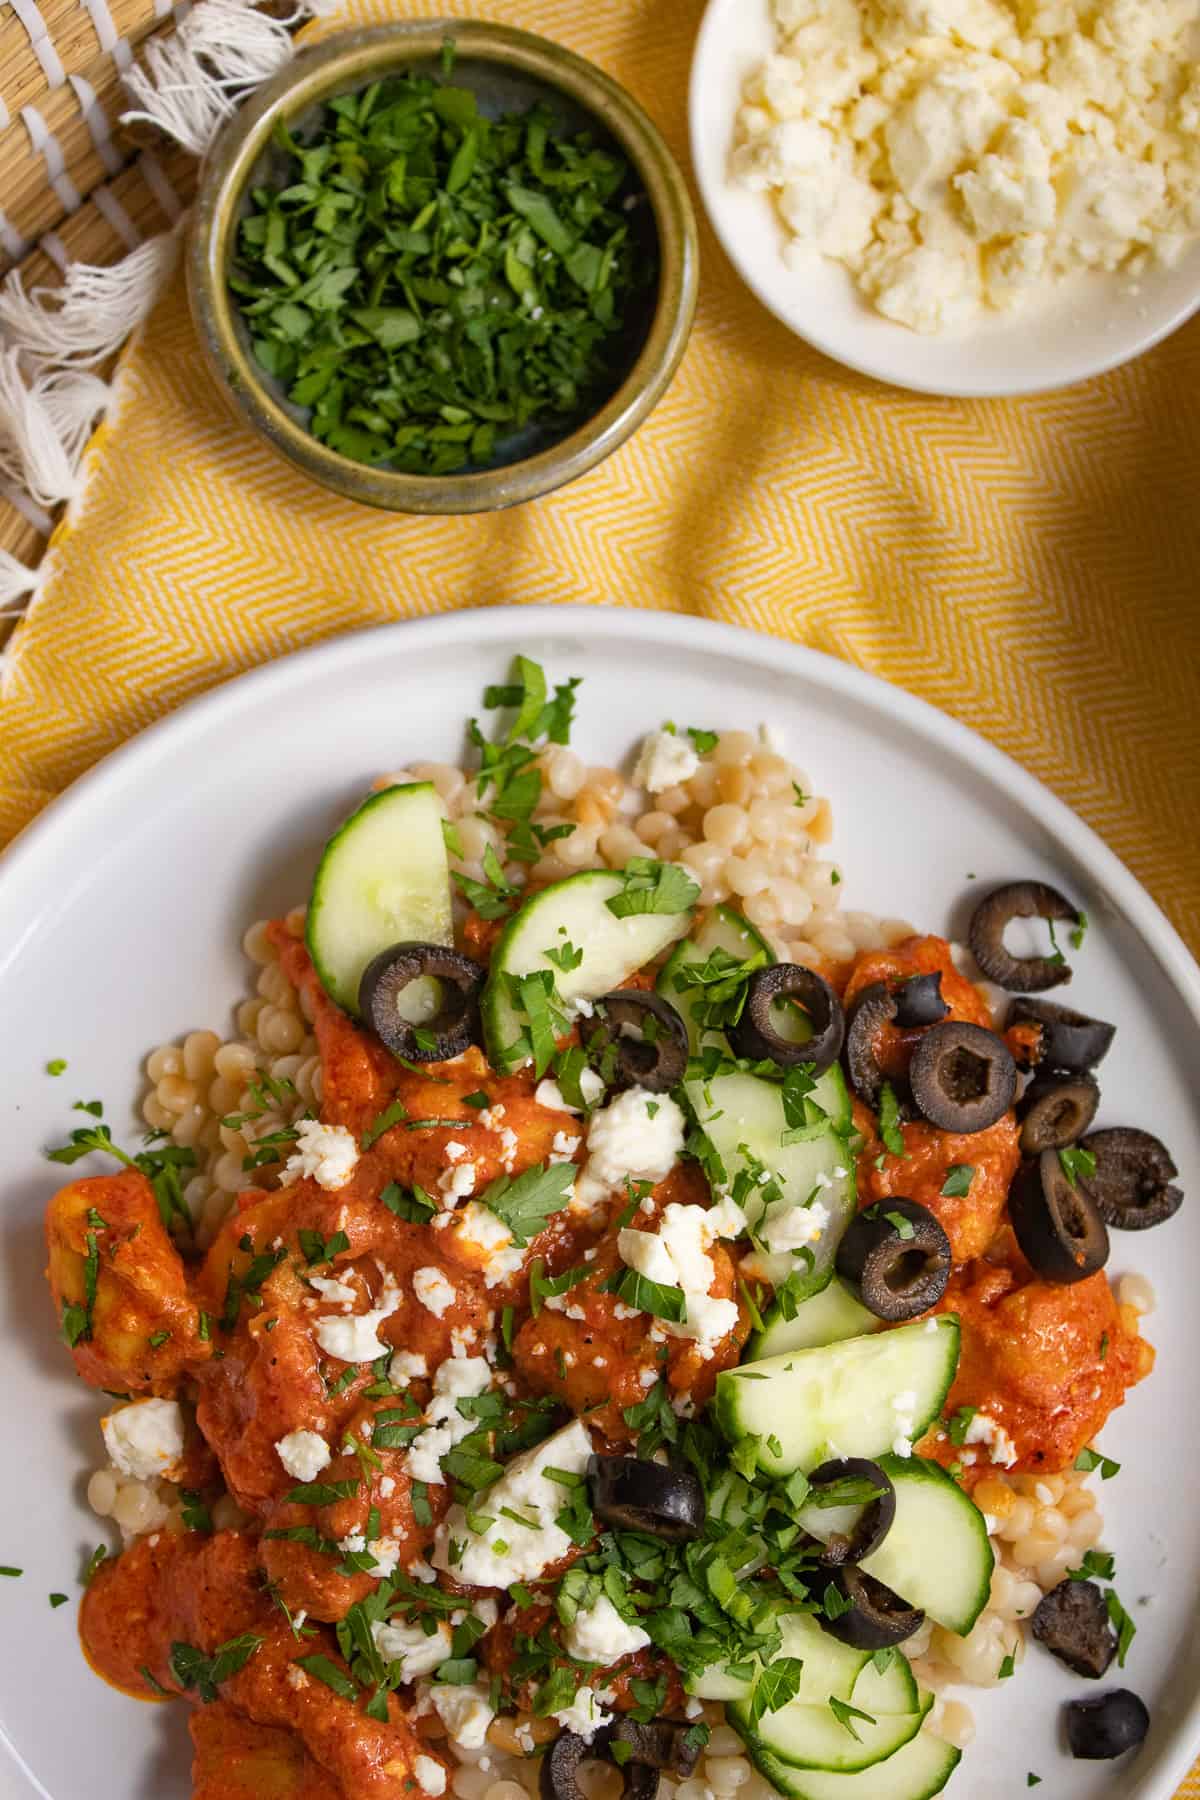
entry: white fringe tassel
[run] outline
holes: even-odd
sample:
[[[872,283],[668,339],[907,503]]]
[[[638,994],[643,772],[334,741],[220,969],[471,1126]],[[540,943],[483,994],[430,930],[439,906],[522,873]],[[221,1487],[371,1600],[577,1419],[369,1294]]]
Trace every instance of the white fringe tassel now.
[[[40,580],[39,571],[28,567],[20,562],[8,551],[0,547],[0,617],[24,610],[14,604],[34,592]]]
[[[111,388],[98,377],[82,370],[35,368],[28,380],[23,372],[20,350],[13,348],[0,353],[0,473],[21,483],[37,504],[48,508],[75,497],[80,487],[79,466],[90,432],[109,401]]]
[[[0,471],[44,509],[75,498],[81,487],[79,470],[85,445],[112,392],[105,382],[88,371],[115,352],[149,312],[173,269],[180,248],[174,232],[151,239],[112,267],[70,264],[62,288],[37,287],[26,293],[20,274],[14,271],[0,289]],[[299,0],[292,15],[280,19],[257,10],[252,0],[200,0],[169,37],[147,44],[142,66],[128,68],[123,80],[137,106],[121,122],[148,122],[198,156],[205,155],[219,126],[254,88],[284,65],[293,54],[291,29],[302,18],[335,10],[340,0]],[[35,590],[40,576],[0,549],[0,614],[21,610],[17,603]]]
[[[328,0],[304,0],[291,15],[279,19],[256,10],[249,0],[203,0],[167,39],[150,41],[144,52],[144,67],[131,67],[123,79],[138,107],[121,115],[122,123],[141,122],[152,124],[198,157],[205,154],[217,129],[247,95],[292,57],[291,29],[300,18],[333,9]]]
[[[115,352],[134,328],[146,317],[174,268],[180,246],[174,234],[167,233],[151,239],[116,264],[106,268],[82,263],[70,263],[62,287],[37,287],[26,295],[20,273],[15,270],[0,293],[0,339],[50,364],[83,368],[94,366]]]

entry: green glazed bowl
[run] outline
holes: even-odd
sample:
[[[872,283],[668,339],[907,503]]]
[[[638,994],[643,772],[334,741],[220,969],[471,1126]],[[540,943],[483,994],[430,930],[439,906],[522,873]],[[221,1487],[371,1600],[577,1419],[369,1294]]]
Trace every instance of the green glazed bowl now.
[[[356,502],[407,513],[460,514],[505,508],[550,492],[595,467],[639,427],[668,388],[685,348],[694,313],[698,279],[698,246],[695,220],[684,178],[653,123],[620,85],[595,66],[543,37],[486,22],[424,21],[353,30],[306,49],[255,93],[223,127],[206,162],[193,218],[187,264],[189,299],[204,351],[221,388],[260,434],[312,479]],[[649,202],[660,277],[640,316],[631,320],[612,391],[593,414],[548,443],[543,433],[528,454],[480,470],[423,476],[358,463],[328,448],[308,432],[304,414],[254,360],[247,331],[228,290],[227,279],[246,193],[271,155],[271,134],[279,120],[294,126],[326,99],[412,67],[436,69],[447,37],[457,46],[453,81],[474,90],[483,111],[513,111],[544,102],[568,131],[588,128],[623,152]]]

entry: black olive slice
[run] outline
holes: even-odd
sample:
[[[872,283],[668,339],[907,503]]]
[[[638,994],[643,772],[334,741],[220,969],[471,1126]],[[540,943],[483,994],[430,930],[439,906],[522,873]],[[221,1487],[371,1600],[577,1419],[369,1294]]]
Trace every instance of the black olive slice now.
[[[1117,1637],[1111,1626],[1103,1592],[1095,1582],[1066,1579],[1042,1597],[1032,1617],[1032,1634],[1048,1651],[1078,1674],[1091,1679],[1099,1679],[1107,1670],[1117,1650]]]
[[[700,1747],[692,1728],[686,1723],[661,1717],[642,1724],[629,1716],[623,1716],[609,1728],[606,1736],[608,1744],[621,1743],[628,1746],[624,1761],[656,1770],[685,1776],[691,1774],[698,1759]]]
[[[918,1043],[910,1063],[909,1080],[915,1103],[923,1116],[941,1129],[958,1133],[975,1133],[995,1123],[1012,1105],[1016,1088],[1016,1064],[1007,1046],[998,1035],[979,1026],[961,1021],[949,1021],[929,1027]]]
[[[1089,1134],[1078,1146],[1096,1158],[1095,1174],[1087,1177],[1087,1188],[1101,1217],[1108,1226],[1125,1230],[1143,1230],[1172,1218],[1184,1200],[1182,1189],[1171,1184],[1178,1171],[1164,1144],[1150,1133],[1134,1128],[1110,1128]]]
[[[1021,1250],[1037,1274],[1053,1283],[1069,1285],[1087,1278],[1105,1265],[1110,1251],[1106,1228],[1080,1175],[1072,1186],[1057,1150],[1047,1150],[1020,1167],[1007,1196],[1010,1219]]]
[[[925,1617],[923,1611],[915,1609],[882,1583],[850,1564],[835,1570],[831,1578],[847,1608],[835,1620],[823,1615],[822,1625],[838,1640],[854,1648],[873,1652],[902,1642],[920,1629]]]
[[[585,1762],[604,1759],[618,1762],[623,1776],[622,1800],[655,1800],[661,1771],[684,1777],[693,1772],[700,1749],[694,1733],[687,1724],[659,1717],[643,1725],[626,1716],[596,1732],[591,1739],[564,1730],[553,1742],[542,1760],[539,1781],[542,1800],[585,1800],[577,1774]],[[617,1742],[624,1746],[619,1759],[612,1751]]]
[[[619,1088],[638,1086],[652,1092],[666,1092],[679,1084],[686,1072],[689,1048],[688,1031],[678,1011],[659,995],[640,989],[615,990],[596,1001],[592,1016],[579,1018],[580,1038],[591,1051],[613,1046],[615,1066],[609,1085]]]
[[[1064,1710],[1066,1735],[1071,1755],[1078,1759],[1105,1760],[1115,1758],[1140,1745],[1150,1729],[1150,1714],[1141,1699],[1129,1690],[1118,1689],[1093,1698],[1068,1702]]]
[[[864,1458],[837,1458],[822,1464],[808,1476],[810,1491],[802,1510],[802,1522],[819,1543],[818,1560],[833,1567],[862,1561],[879,1547],[894,1521],[896,1506],[895,1487],[884,1470],[876,1463]],[[822,1512],[828,1512],[830,1520],[848,1524],[849,1530],[823,1530]],[[875,1489],[875,1497],[864,1501],[855,1498],[856,1488],[860,1494],[866,1488]]]
[[[897,1021],[897,998],[883,982],[870,984],[856,996],[847,1016],[845,1044],[847,1069],[851,1085],[858,1097],[874,1110],[878,1110],[883,1084],[888,1078],[878,1059],[879,1036],[884,1027]]]
[[[906,1030],[926,1027],[941,1022],[950,1010],[941,993],[941,970],[910,977],[895,989],[895,1024]]]
[[[587,1466],[593,1513],[605,1524],[678,1542],[698,1537],[704,1526],[706,1512],[703,1488],[692,1472],[629,1456],[592,1455]]]
[[[1076,924],[1082,919],[1079,910],[1055,888],[1039,881],[1027,880],[1008,884],[990,892],[976,908],[968,932],[969,947],[983,975],[1007,991],[1037,993],[1071,981],[1072,970],[1060,956],[1014,957],[1004,945],[1004,931],[1012,919],[1033,917]]]
[[[885,1199],[857,1213],[844,1234],[835,1253],[837,1274],[859,1287],[862,1303],[876,1316],[893,1323],[915,1318],[937,1303],[945,1293],[952,1267],[951,1245],[943,1226],[929,1209],[907,1198]]]
[[[1040,1027],[1039,1045],[1034,1061],[1047,1069],[1081,1072],[1094,1068],[1105,1056],[1115,1036],[1116,1026],[1051,1002],[1018,997],[1010,1006],[1005,1027],[1031,1022]]]
[[[359,1006],[363,1018],[393,1054],[422,1063],[448,1060],[464,1052],[477,1036],[478,995],[487,971],[473,960],[445,946],[416,942],[401,942],[379,953],[366,967],[359,985]],[[437,1011],[418,1022],[409,1019],[401,1009],[404,991],[422,977],[436,983],[439,991]]]
[[[750,977],[741,1018],[727,1033],[738,1056],[754,1060],[771,1060],[784,1067],[810,1063],[818,1075],[825,1072],[840,1055],[845,1033],[845,1021],[841,1002],[831,986],[819,974],[801,965],[781,963],[759,970]],[[812,1035],[801,1042],[782,1034],[771,1015],[775,1003],[786,1000],[796,1003],[810,1021]]]
[[[1041,1077],[1032,1082],[1022,1096],[1017,1111],[1022,1124],[1019,1142],[1022,1153],[1027,1156],[1037,1155],[1045,1150],[1065,1148],[1076,1143],[1092,1122],[1099,1103],[1100,1091],[1091,1075],[1082,1074]]]
[[[614,1728],[608,1727],[595,1733],[590,1740],[577,1733],[563,1731],[551,1744],[542,1759],[539,1775],[540,1800],[585,1800],[584,1790],[579,1780],[579,1771],[584,1762],[612,1760],[610,1744]],[[660,1782],[660,1770],[630,1757],[622,1766],[622,1800],[655,1800]]]

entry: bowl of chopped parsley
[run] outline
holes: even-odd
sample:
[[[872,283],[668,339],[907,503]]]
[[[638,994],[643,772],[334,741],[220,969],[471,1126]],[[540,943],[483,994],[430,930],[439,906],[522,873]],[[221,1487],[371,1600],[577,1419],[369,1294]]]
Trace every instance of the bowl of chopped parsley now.
[[[203,346],[218,380],[253,426],[302,471],[353,500],[406,513],[462,513],[503,508],[551,491],[591,469],[638,428],[665,391],[683,354],[694,311],[698,268],[696,225],[683,177],[653,123],[605,72],[544,38],[490,23],[409,22],[343,33],[303,52],[241,108],[222,130],[204,171],[188,258],[189,295]]]

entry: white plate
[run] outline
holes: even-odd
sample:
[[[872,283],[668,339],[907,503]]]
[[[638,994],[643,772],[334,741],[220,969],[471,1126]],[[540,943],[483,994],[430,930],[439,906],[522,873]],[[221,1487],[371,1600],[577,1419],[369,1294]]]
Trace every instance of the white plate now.
[[[789,269],[781,254],[787,237],[769,197],[737,187],[728,179],[728,159],[744,79],[774,47],[770,0],[710,0],[693,55],[689,103],[692,156],[699,188],[716,234],[739,274],[760,300],[796,334],[841,363],[899,387],[946,396],[1018,395],[1069,385],[1112,368],[1145,351],[1183,323],[1200,305],[1200,242],[1193,245],[1175,269],[1152,271],[1135,286],[1118,275],[1086,274],[1063,284],[1046,303],[1013,313],[989,312],[961,332],[922,336],[881,316],[859,293],[845,268],[819,256],[801,273]]]
[[[97,1463],[99,1399],[73,1380],[42,1277],[41,1214],[61,1172],[38,1155],[77,1122],[71,1101],[103,1096],[119,1142],[139,1129],[129,1102],[147,1049],[195,1026],[225,1030],[247,975],[237,945],[246,922],[303,898],[320,841],[375,774],[422,756],[457,757],[464,718],[520,648],[558,676],[584,675],[575,741],[596,762],[623,757],[639,732],[669,716],[695,726],[773,724],[835,810],[835,849],[846,870],[847,903],[961,931],[962,902],[993,879],[1041,875],[1069,891],[1094,920],[1071,998],[1121,1026],[1104,1071],[1103,1122],[1143,1124],[1169,1142],[1193,1193],[1174,1223],[1141,1237],[1117,1236],[1112,1269],[1144,1268],[1158,1288],[1160,1370],[1114,1418],[1103,1443],[1125,1469],[1103,1492],[1122,1595],[1140,1626],[1126,1678],[1152,1705],[1154,1733],[1134,1768],[1072,1764],[1055,1747],[1058,1700],[1084,1690],[1038,1650],[1005,1688],[977,1700],[981,1734],[952,1793],[975,1800],[1013,1800],[1033,1769],[1053,1800],[1167,1800],[1200,1736],[1200,1652],[1192,1613],[1200,1576],[1200,1415],[1194,1403],[1200,1332],[1193,1273],[1200,1264],[1200,1132],[1190,1096],[1200,1055],[1200,971],[1132,876],[1076,818],[996,750],[919,702],[842,664],[774,640],[671,615],[551,607],[468,612],[343,638],[243,678],[194,703],[107,760],[29,829],[0,867],[0,1176],[4,1190],[0,1333],[6,1372],[0,1387],[0,1561],[24,1567],[23,1578],[1,1583],[0,1719],[14,1757],[51,1800],[175,1800],[189,1791],[183,1708],[139,1706],[104,1687],[80,1659],[70,1607],[48,1608],[51,1589],[73,1593],[82,1556],[105,1534],[82,1501],[86,1472]],[[56,1056],[70,1061],[59,1080],[42,1072]]]

